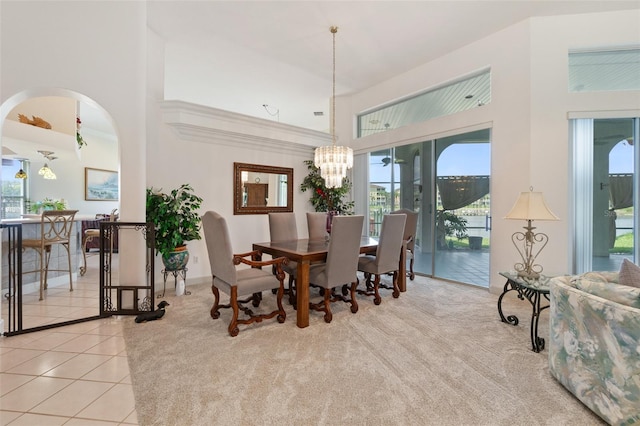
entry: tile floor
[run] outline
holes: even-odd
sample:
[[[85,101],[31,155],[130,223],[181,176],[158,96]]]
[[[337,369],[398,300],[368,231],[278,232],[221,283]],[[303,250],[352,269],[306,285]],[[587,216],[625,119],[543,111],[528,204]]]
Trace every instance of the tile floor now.
[[[129,317],[113,317],[9,337],[0,337],[0,425],[84,425],[137,425],[137,418],[123,335],[123,324]],[[74,291],[70,293],[67,286],[49,287],[44,301],[38,301],[37,295],[25,295],[25,323],[31,327],[86,316],[97,315],[99,307],[97,273],[92,273],[95,269],[74,281]],[[7,312],[5,303],[3,307],[3,316]]]
[[[108,318],[16,336],[0,338],[0,425],[114,425],[137,424],[135,406],[122,330],[124,319]]]

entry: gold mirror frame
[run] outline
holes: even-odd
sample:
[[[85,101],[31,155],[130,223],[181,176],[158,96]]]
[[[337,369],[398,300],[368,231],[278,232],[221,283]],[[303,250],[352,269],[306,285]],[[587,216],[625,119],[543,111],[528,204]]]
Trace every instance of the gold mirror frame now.
[[[293,168],[278,167],[234,162],[234,215],[253,214],[266,214],[270,212],[293,212]],[[287,176],[287,201],[286,206],[243,206],[243,185],[242,176],[243,172],[252,173],[261,173],[283,175]]]

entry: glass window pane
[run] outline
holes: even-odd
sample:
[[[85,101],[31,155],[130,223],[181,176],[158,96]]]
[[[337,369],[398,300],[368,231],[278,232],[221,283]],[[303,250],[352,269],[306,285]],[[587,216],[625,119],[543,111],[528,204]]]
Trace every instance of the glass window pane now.
[[[2,159],[2,202],[1,219],[20,218],[23,213],[25,194],[25,184],[27,179],[16,178],[15,176],[18,171],[23,168],[27,168],[22,160]]]
[[[621,50],[569,52],[569,92],[615,91],[624,90],[640,90],[640,49],[619,49]]]
[[[452,114],[470,109],[490,103],[491,97],[490,70],[485,70],[478,74],[442,86],[411,97],[362,115],[358,116],[358,138],[411,124],[421,122],[438,117]]]

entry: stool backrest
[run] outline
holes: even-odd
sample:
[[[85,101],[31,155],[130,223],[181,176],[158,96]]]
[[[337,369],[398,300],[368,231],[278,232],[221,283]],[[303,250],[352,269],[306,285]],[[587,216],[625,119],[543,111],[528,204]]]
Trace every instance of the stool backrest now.
[[[70,241],[74,218],[78,210],[46,210],[42,212],[41,221],[41,244],[44,245],[60,243],[66,243]]]

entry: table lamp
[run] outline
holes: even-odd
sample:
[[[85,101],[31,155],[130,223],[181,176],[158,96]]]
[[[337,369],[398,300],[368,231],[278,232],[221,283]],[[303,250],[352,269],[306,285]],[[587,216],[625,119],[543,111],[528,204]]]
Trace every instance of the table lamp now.
[[[543,233],[534,233],[533,230],[537,228],[532,226],[532,221],[537,220],[560,220],[548,207],[541,192],[534,192],[531,187],[529,192],[521,192],[510,212],[505,217],[506,219],[523,220],[527,220],[527,226],[523,227],[527,232],[518,231],[512,235],[512,241],[521,257],[522,261],[515,264],[514,267],[520,277],[532,279],[538,279],[543,269],[541,265],[535,263],[537,257],[548,242],[548,236]]]

